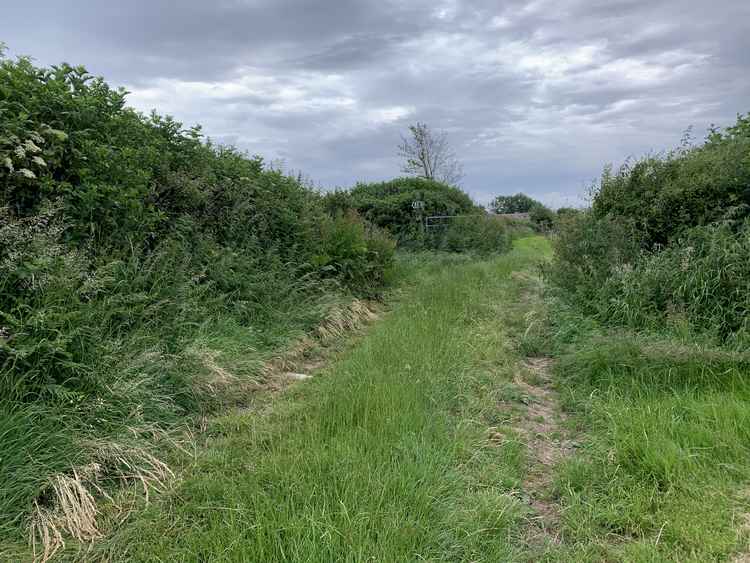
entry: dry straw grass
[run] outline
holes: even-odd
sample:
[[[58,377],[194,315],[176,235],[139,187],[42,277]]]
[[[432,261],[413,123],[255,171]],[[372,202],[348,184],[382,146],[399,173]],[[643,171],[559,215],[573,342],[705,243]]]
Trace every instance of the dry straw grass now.
[[[102,487],[103,482],[114,480],[123,484],[136,483],[141,484],[147,503],[150,490],[162,490],[174,476],[170,468],[163,462],[142,448],[110,442],[85,443],[85,447],[95,454],[95,462],[71,470],[70,474],[57,474],[50,477],[47,488],[35,503],[29,525],[29,538],[35,562],[45,563],[65,546],[64,536],[70,536],[82,543],[90,542],[101,536],[97,520],[98,513],[97,496],[114,502]]]
[[[103,484],[108,481],[118,481],[124,484],[139,484],[148,503],[150,490],[163,490],[174,475],[168,466],[143,448],[112,442],[89,442],[82,445],[95,456],[93,462],[85,466],[74,468],[67,474],[58,474],[50,477],[47,487],[36,503],[29,523],[29,539],[36,563],[44,563],[65,547],[65,536],[83,543],[91,542],[102,536],[97,520],[99,513],[97,498],[107,499],[118,509],[122,510],[105,490]],[[265,381],[265,385],[254,384],[253,389],[279,389],[296,379],[287,375],[295,370],[312,371],[319,363],[309,357],[312,350],[320,345],[345,336],[378,318],[373,303],[356,299],[344,305],[333,307],[310,337],[303,337],[293,346],[261,367],[261,375]],[[219,352],[208,349],[193,350],[208,372],[206,379],[200,383],[206,393],[214,394],[221,393],[223,389],[241,384],[240,378],[218,363]],[[161,439],[167,437],[155,430]]]
[[[324,341],[340,337],[351,331],[361,328],[363,325],[376,319],[377,317],[372,303],[365,301],[355,299],[345,306],[341,307],[334,307],[326,316],[324,320],[318,327],[316,332],[319,338]]]
[[[274,388],[278,387],[276,380],[278,375],[293,372],[304,372],[311,371],[319,367],[323,362],[310,358],[312,351],[317,347],[343,337],[362,328],[367,324],[377,319],[376,304],[369,301],[355,299],[346,304],[332,307],[312,334],[312,336],[302,338],[281,354],[273,358],[262,367],[261,372],[267,387]]]

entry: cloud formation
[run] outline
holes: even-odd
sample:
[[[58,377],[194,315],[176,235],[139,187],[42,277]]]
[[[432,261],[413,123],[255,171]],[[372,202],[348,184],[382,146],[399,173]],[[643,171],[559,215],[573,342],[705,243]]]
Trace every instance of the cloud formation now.
[[[385,179],[400,174],[396,148],[400,132],[417,119],[446,131],[467,172],[463,185],[479,202],[498,194],[524,191],[553,205],[574,204],[605,163],[674,146],[688,125],[700,136],[711,123],[730,124],[738,112],[750,111],[750,6],[746,0],[719,0],[711,4],[692,0],[512,0],[500,3],[495,0],[349,0],[233,0],[203,1],[133,0],[124,4],[88,0],[66,3],[49,0],[32,3],[12,2],[5,6],[0,36],[13,54],[28,54],[44,65],[64,61],[84,66],[130,91],[129,104],[144,111],[156,108],[189,124],[200,123],[211,137],[272,159],[283,159],[289,167],[304,172],[324,187],[348,186],[359,180]]]

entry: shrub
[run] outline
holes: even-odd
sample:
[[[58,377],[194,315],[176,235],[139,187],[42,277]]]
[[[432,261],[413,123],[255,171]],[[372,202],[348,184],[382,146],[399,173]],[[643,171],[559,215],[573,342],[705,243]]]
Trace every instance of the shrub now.
[[[322,252],[315,259],[315,264],[325,272],[329,273],[342,282],[349,290],[361,295],[371,295],[382,286],[393,264],[395,242],[379,228],[366,224],[355,212],[351,211],[345,214],[340,213],[324,223]]]
[[[374,296],[386,281],[393,256],[393,243],[382,231],[368,226],[355,216],[328,217],[322,197],[296,179],[266,167],[262,159],[202,140],[199,128],[186,129],[173,119],[155,114],[144,116],[125,106],[125,91],[113,89],[81,67],[36,68],[28,59],[6,60],[0,52],[0,434],[8,440],[0,463],[9,493],[0,496],[2,521],[21,523],[53,473],[96,462],[95,453],[81,444],[135,434],[159,432],[220,404],[216,382],[200,383],[206,369],[222,379],[234,379],[214,366],[207,341],[235,340],[247,365],[241,373],[255,376],[264,355],[321,321],[331,291],[347,290]]]
[[[556,216],[554,212],[542,204],[538,204],[531,208],[529,215],[530,220],[535,229],[539,232],[549,232],[553,227],[556,220]]]
[[[553,240],[554,255],[552,261],[545,269],[546,277],[562,295],[591,314],[599,311],[600,289],[615,272],[631,269],[640,255],[641,247],[637,232],[623,220],[611,217],[599,220],[589,210],[578,214],[566,216],[559,221],[557,233]]]
[[[486,215],[479,215],[470,217],[457,217],[443,225],[439,225],[426,236],[425,246],[432,249],[453,252],[466,252],[473,251],[481,254],[498,253],[506,252],[510,248],[512,240],[511,231],[507,223],[500,218]]]
[[[581,209],[568,207],[561,207],[557,209],[556,213],[559,218],[565,217],[567,216],[574,215],[581,212]]]
[[[638,327],[662,326],[677,319],[693,331],[709,333],[725,340],[747,335],[747,318],[750,311],[748,255],[748,216],[750,209],[750,120],[739,115],[737,124],[724,130],[714,129],[701,147],[684,146],[663,156],[651,156],[627,163],[615,173],[606,167],[589,211],[559,216],[559,227],[555,242],[555,257],[547,269],[548,278],[561,297],[608,322]]]
[[[639,160],[629,161],[616,172],[606,167],[591,208],[597,217],[614,216],[629,220],[642,231],[644,244],[651,249],[656,245],[666,245],[690,228],[726,219],[743,219],[750,209],[750,116],[739,116],[736,124],[724,130],[713,129],[703,146],[694,147],[684,146],[663,156],[648,156]]]
[[[483,213],[481,209],[473,203],[470,197],[459,189],[439,182],[418,178],[399,178],[387,182],[367,184],[359,184],[351,190],[351,204],[365,220],[386,230],[402,244],[420,244],[421,229],[420,218],[427,216],[477,214]],[[412,205],[413,201],[422,201],[424,206],[421,210],[415,210]]]
[[[347,213],[350,211],[355,210],[355,206],[351,192],[343,189],[336,189],[322,194],[322,201],[323,207],[328,214],[332,217]]]
[[[677,241],[664,250],[645,254],[632,269],[616,271],[607,281],[602,291],[606,297],[602,316],[612,321],[637,327],[647,326],[653,322],[664,323],[672,319],[686,322],[696,331],[712,333],[723,339],[733,334],[748,334],[748,314],[750,310],[750,224],[736,232],[727,225],[712,225],[690,229]]]

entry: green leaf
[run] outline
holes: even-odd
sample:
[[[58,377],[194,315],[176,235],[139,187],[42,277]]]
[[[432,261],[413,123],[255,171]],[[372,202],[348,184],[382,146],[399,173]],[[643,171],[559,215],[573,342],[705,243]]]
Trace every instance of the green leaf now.
[[[25,141],[24,146],[24,147],[28,152],[32,153],[36,153],[41,152],[41,148],[36,145],[31,139]]]
[[[53,135],[55,137],[60,141],[64,141],[68,139],[68,135],[63,131],[51,128],[50,127],[49,132],[49,133]]]

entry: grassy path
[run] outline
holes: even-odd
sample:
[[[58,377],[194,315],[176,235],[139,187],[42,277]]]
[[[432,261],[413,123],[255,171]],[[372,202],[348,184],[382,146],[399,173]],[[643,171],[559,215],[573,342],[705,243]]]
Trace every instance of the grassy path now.
[[[71,545],[61,559],[143,562],[362,562],[463,561],[467,562],[746,561],[750,543],[750,381],[747,357],[671,338],[603,331],[592,322],[560,309],[546,317],[536,267],[550,253],[546,239],[533,237],[517,241],[512,253],[485,261],[456,257],[405,260],[408,282],[398,303],[358,341],[310,379],[296,383],[261,410],[228,414],[209,423],[206,446],[199,448],[173,488],[83,555]]]
[[[400,304],[351,350],[312,379],[293,386],[267,413],[233,414],[214,421],[209,430],[212,439],[177,486],[99,547],[102,557],[133,561],[506,561],[520,558],[529,505],[519,492],[524,479],[524,446],[509,422],[523,407],[520,390],[512,381],[520,364],[512,336],[521,333],[528,300],[522,299],[530,274],[549,247],[543,238],[520,240],[511,254],[483,262],[454,258],[420,264]]]

